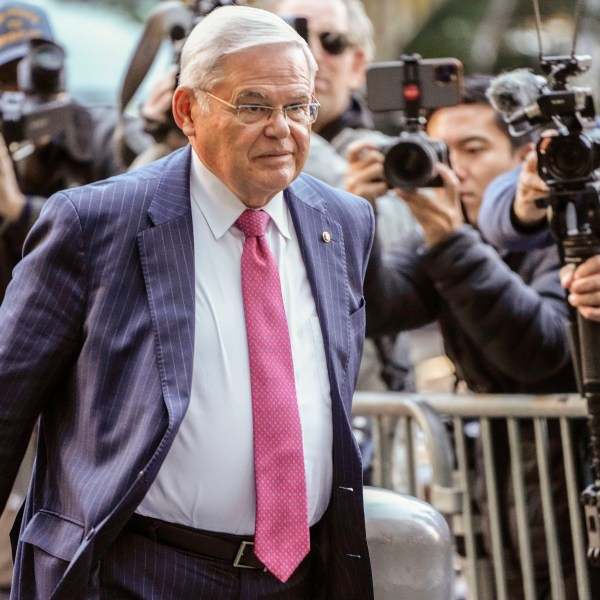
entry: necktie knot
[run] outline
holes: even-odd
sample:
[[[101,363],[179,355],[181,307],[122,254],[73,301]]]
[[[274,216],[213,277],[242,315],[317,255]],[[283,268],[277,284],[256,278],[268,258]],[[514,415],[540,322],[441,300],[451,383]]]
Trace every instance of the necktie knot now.
[[[244,233],[246,237],[257,237],[265,235],[267,225],[270,217],[264,210],[254,210],[246,209],[236,221],[236,226]]]

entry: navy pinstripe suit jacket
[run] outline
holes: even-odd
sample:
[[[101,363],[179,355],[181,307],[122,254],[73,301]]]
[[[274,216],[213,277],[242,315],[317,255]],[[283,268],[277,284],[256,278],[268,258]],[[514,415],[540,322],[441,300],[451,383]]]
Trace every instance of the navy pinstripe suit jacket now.
[[[0,507],[4,505],[36,420],[40,417],[39,441],[33,478],[23,512],[16,558],[14,592],[17,599],[51,598],[68,600],[98,597],[96,567],[109,543],[116,537],[145,494],[164,459],[188,405],[191,382],[194,317],[194,260],[189,188],[190,146],[144,168],[101,182],[58,193],[49,199],[25,246],[25,256],[16,269],[0,311]],[[332,394],[334,482],[331,502],[323,522],[329,599],[371,599],[372,585],[364,525],[360,460],[349,422],[352,396],[362,349],[365,319],[362,285],[374,233],[374,217],[367,202],[330,187],[303,174],[284,192],[300,242],[323,333]],[[331,243],[321,240],[324,230],[331,234]]]

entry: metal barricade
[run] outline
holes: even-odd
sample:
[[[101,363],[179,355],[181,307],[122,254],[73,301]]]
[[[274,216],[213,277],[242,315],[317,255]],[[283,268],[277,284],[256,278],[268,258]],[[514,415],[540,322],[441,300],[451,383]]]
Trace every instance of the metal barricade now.
[[[462,542],[463,566],[469,600],[511,600],[507,586],[508,569],[503,552],[502,505],[495,474],[499,465],[510,470],[522,584],[522,597],[526,600],[535,600],[539,594],[534,576],[532,542],[527,513],[528,501],[524,479],[522,432],[526,431],[534,454],[541,507],[549,580],[549,599],[560,600],[567,598],[560,552],[560,542],[551,490],[553,483],[566,486],[566,491],[577,596],[578,600],[591,600],[583,508],[580,502],[582,462],[574,450],[580,441],[573,431],[585,429],[586,401],[578,395],[497,395],[428,393],[410,394],[387,392],[355,392],[354,413],[374,418],[376,426],[376,459],[373,484],[416,496],[429,502],[446,517],[456,540]],[[478,454],[483,465],[487,503],[487,514],[478,514],[474,508],[475,486],[473,471],[473,445],[469,432],[472,428],[476,430]],[[495,438],[498,422],[503,425],[507,442],[506,452],[499,456]],[[551,446],[560,448],[562,462],[560,483],[551,461]],[[482,525],[484,519],[491,542],[490,556],[481,553]],[[404,487],[398,490],[398,473]],[[422,469],[423,462],[427,462],[428,472]]]

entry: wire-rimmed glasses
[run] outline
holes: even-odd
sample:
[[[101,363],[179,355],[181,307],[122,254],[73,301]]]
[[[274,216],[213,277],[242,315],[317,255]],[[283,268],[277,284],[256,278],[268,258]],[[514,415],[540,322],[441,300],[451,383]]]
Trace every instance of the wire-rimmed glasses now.
[[[273,114],[277,111],[282,111],[286,119],[291,122],[303,125],[309,125],[315,122],[320,104],[317,102],[293,104],[285,107],[275,107],[259,104],[232,104],[216,96],[205,90],[200,90],[208,96],[216,100],[236,112],[238,118],[245,124],[256,124],[269,122]]]

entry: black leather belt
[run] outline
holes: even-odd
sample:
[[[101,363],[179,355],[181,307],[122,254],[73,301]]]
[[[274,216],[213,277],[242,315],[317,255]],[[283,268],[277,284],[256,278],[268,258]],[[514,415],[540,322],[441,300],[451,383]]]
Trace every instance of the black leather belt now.
[[[166,522],[155,518],[147,517],[135,513],[124,528],[159,543],[167,545],[182,551],[198,555],[207,558],[220,560],[239,568],[260,569],[266,570],[263,564],[254,554],[253,549],[254,543],[252,537],[248,537],[225,534],[221,534]]]

